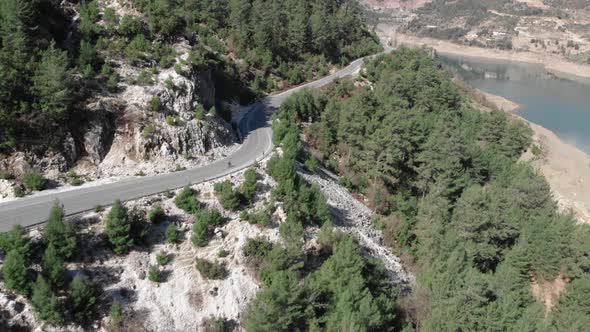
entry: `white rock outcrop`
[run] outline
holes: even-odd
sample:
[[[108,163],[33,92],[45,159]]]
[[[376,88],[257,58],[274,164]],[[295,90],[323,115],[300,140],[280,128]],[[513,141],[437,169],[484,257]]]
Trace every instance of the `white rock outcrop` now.
[[[415,282],[415,277],[404,268],[400,259],[392,253],[391,249],[384,245],[381,231],[378,230],[371,221],[373,213],[368,207],[353,197],[348,190],[340,185],[333,175],[325,171],[323,176],[316,174],[311,174],[304,172],[298,172],[306,181],[313,184],[317,184],[335,213],[332,213],[337,220],[338,228],[356,237],[361,245],[369,255],[380,259],[389,273],[392,282],[401,287],[403,291],[409,291]]]
[[[185,42],[173,45],[179,57],[177,65],[173,68],[162,69],[154,78],[151,85],[120,83],[118,93],[98,95],[88,102],[82,111],[88,119],[84,126],[70,132],[64,128],[63,140],[59,148],[30,149],[0,156],[0,171],[6,171],[18,177],[36,168],[52,181],[53,185],[69,182],[63,173],[72,169],[87,181],[95,179],[140,174],[154,174],[194,167],[227,155],[237,148],[237,138],[231,125],[217,115],[208,115],[203,119],[195,119],[195,110],[199,105],[209,108],[215,104],[215,86],[210,69],[188,65],[186,61],[191,47]],[[115,67],[120,76],[127,82],[133,82],[141,70],[120,61]],[[0,189],[0,199],[13,199],[12,186],[2,185]],[[160,103],[159,111],[150,110],[150,103],[156,97]]]

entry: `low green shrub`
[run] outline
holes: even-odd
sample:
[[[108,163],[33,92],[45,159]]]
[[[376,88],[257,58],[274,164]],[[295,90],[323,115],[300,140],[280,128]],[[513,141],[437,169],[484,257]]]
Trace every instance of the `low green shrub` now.
[[[162,104],[161,100],[158,96],[154,96],[150,101],[148,107],[148,109],[152,112],[158,112],[162,110]]]
[[[40,173],[36,171],[32,171],[23,175],[22,181],[24,185],[28,190],[33,191],[39,191],[43,190],[47,181]]]
[[[196,107],[195,112],[195,118],[199,120],[204,120],[207,112],[206,111],[202,104],[200,104]]]
[[[143,129],[142,136],[147,139],[148,138],[152,136],[156,129],[155,125],[151,124],[150,124]]]
[[[179,243],[180,240],[178,231],[176,226],[174,223],[170,223],[166,229],[165,234],[166,242],[168,243],[172,243],[174,244]]]
[[[151,71],[146,69],[141,71],[135,79],[134,83],[141,86],[148,86],[153,84],[154,83],[153,79],[153,75]]]
[[[10,172],[6,171],[0,170],[0,179],[4,180],[8,180],[13,179],[13,176]]]
[[[156,256],[156,260],[159,265],[162,266],[166,265],[170,260],[170,258],[167,252],[163,251],[160,251]]]
[[[166,123],[171,126],[183,126],[184,124],[184,122],[180,117],[176,116],[167,116],[166,119]]]
[[[157,282],[157,283],[161,282],[162,275],[157,265],[150,265],[148,272],[148,279],[153,282]]]
[[[202,277],[206,279],[219,280],[226,278],[228,274],[227,270],[223,264],[216,262],[212,262],[205,259],[201,259],[197,258],[196,263],[196,267]]]
[[[211,316],[203,321],[202,325],[203,329],[203,331],[212,332],[222,332],[231,331],[232,329],[232,325],[230,321],[223,317],[217,317]]]
[[[532,154],[537,158],[539,158],[543,155],[543,151],[541,147],[539,145],[535,144],[533,144],[531,150]]]
[[[249,239],[248,240],[241,250],[243,254],[248,260],[248,262],[254,265],[259,265],[273,248],[272,243],[266,239],[261,237]]]
[[[177,195],[174,201],[176,206],[181,209],[188,213],[194,214],[198,212],[201,208],[201,204],[196,198],[194,190],[190,186],[185,186]]]
[[[230,253],[230,252],[224,249],[222,249],[218,251],[217,255],[219,258],[223,258],[228,256]]]
[[[19,198],[25,196],[26,192],[25,188],[21,185],[18,185],[14,187],[14,195]]]
[[[214,184],[214,190],[217,197],[220,203],[224,209],[228,210],[235,211],[239,208],[241,199],[239,192],[235,191],[232,187],[232,183],[228,180]]]
[[[165,84],[166,89],[171,90],[173,90],[175,88],[174,81],[170,78],[169,78],[164,81],[164,86]]]
[[[162,206],[158,205],[151,209],[149,213],[148,214],[148,220],[154,224],[158,224],[166,220],[166,215],[165,211]]]

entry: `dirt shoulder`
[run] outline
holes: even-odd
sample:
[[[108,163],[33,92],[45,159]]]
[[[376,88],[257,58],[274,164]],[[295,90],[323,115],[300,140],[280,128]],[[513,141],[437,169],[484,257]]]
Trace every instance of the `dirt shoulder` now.
[[[502,97],[477,90],[489,102],[508,113],[512,117],[528,123],[533,131],[533,143],[541,148],[542,152],[540,156],[535,156],[530,149],[520,159],[529,162],[546,178],[551,187],[554,197],[563,211],[571,210],[580,223],[590,224],[590,156],[577,148],[564,142],[555,133],[544,127],[531,122],[514,113],[518,109],[519,105]]]
[[[445,41],[429,38],[417,37],[391,31],[388,31],[387,27],[379,27],[378,33],[395,45],[420,46],[425,45],[434,48],[437,52],[455,55],[500,60],[505,60],[529,63],[543,66],[548,71],[558,76],[570,79],[582,78],[586,79],[590,79],[590,66],[586,65],[577,64],[560,57],[553,55],[522,51],[517,52],[483,48],[460,45]]]

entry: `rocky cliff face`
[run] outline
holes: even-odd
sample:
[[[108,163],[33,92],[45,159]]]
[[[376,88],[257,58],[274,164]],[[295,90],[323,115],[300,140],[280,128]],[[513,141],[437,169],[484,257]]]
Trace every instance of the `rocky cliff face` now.
[[[127,85],[117,96],[101,98],[93,107],[99,112],[116,114],[112,129],[103,122],[96,124],[87,132],[84,138],[86,155],[78,168],[83,172],[93,172],[100,176],[133,174],[139,171],[148,174],[172,170],[178,167],[189,167],[230,152],[226,150],[235,142],[235,136],[230,124],[215,115],[208,115],[203,119],[196,119],[195,110],[199,105],[209,106],[215,103],[215,88],[209,70],[198,70],[184,66],[180,71],[172,69],[162,70],[155,79],[157,83],[151,86]],[[121,70],[124,76],[135,76],[134,69],[122,66]],[[160,105],[157,110],[150,106],[151,100],[158,100]]]
[[[17,177],[34,169],[41,171],[50,179],[63,180],[62,173],[72,169],[87,179],[142,173],[153,174],[197,165],[228,153],[236,139],[231,125],[219,117],[209,114],[199,120],[195,116],[195,108],[201,104],[206,108],[215,104],[215,87],[210,70],[186,66],[165,69],[155,76],[152,85],[120,84],[118,94],[103,93],[87,103],[82,111],[89,116],[85,126],[67,134],[59,148],[45,151],[21,151],[0,157],[0,170],[5,170]],[[117,69],[120,76],[131,82],[139,73],[140,69],[118,62]],[[180,61],[188,56],[189,49],[187,44],[179,44],[175,46]],[[4,185],[0,191],[0,199],[9,197],[11,193],[10,186]],[[160,106],[155,110],[150,105],[153,99],[158,99]]]

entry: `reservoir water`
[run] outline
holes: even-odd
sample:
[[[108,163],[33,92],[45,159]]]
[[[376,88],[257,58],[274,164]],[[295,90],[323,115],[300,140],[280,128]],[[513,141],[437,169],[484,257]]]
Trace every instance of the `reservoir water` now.
[[[541,66],[515,62],[491,60],[444,55],[440,55],[440,60],[452,70],[456,72],[469,84],[486,92],[501,96],[519,104],[520,108],[515,112],[526,119],[549,129],[565,141],[590,154],[590,80],[582,78],[574,80],[560,78],[544,70]]]

